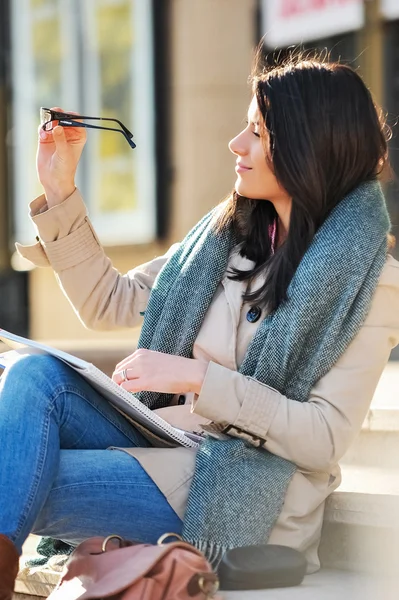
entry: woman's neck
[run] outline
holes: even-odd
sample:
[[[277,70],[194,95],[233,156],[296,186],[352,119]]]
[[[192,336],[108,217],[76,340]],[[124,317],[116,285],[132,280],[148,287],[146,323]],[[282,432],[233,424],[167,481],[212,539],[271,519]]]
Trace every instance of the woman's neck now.
[[[281,221],[280,217],[279,216],[277,220],[276,241],[276,249],[280,247],[284,242],[287,236],[287,231]]]
[[[288,234],[292,205],[292,199],[288,201],[286,200],[279,202],[275,202],[274,206],[277,213],[277,230],[276,234],[277,246],[278,247],[284,242]]]

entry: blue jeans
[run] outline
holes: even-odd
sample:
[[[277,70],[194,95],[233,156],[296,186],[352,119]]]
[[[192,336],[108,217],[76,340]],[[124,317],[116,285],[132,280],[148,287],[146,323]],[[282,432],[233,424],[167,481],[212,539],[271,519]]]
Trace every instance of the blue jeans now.
[[[91,536],[116,534],[142,542],[155,543],[159,536],[169,531],[181,534],[182,522],[159,489],[136,460],[123,451],[106,449],[111,446],[126,447],[144,447],[150,445],[141,434],[75,371],[54,357],[41,355],[27,355],[5,370],[0,381],[0,532],[10,538],[20,552],[29,533],[53,537],[75,544]]]

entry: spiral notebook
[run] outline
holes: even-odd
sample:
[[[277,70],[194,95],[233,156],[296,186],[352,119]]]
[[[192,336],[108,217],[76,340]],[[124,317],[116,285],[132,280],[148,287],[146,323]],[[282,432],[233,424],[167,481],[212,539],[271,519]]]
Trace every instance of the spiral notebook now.
[[[202,440],[201,436],[174,427],[144,405],[131,393],[123,389],[104,373],[92,364],[56,348],[16,335],[0,328],[0,340],[13,349],[0,354],[0,367],[5,368],[17,360],[21,354],[48,354],[54,356],[63,361],[85,378],[90,384],[94,388],[129,420],[156,446],[175,446],[179,445],[191,448],[197,448]]]

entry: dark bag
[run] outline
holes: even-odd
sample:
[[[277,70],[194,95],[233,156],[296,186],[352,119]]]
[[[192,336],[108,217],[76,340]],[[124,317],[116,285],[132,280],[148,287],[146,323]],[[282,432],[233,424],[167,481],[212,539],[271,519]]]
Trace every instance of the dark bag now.
[[[305,558],[299,551],[285,546],[275,545],[240,547],[227,551],[220,563],[218,572],[221,590],[241,590],[260,589],[295,586],[300,584],[305,576],[307,563]]]

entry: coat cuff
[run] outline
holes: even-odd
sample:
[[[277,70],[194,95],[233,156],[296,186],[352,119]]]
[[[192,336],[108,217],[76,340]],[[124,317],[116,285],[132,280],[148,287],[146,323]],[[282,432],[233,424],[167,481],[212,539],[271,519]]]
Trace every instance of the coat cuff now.
[[[41,195],[30,203],[30,216],[38,233],[37,244],[26,246],[16,243],[16,249],[20,255],[38,267],[46,267],[50,266],[57,272],[71,268],[91,257],[102,248],[87,216],[87,211],[79,192],[76,188],[74,193],[60,204],[49,209],[47,204],[45,195]]]
[[[192,412],[199,414],[228,429],[231,434],[235,435],[234,428],[238,431],[246,432],[256,438],[266,441],[267,434],[279,405],[281,394],[276,390],[254,379],[210,361],[200,393],[193,402]]]
[[[23,245],[19,243],[15,243],[16,250],[20,256],[29,261],[34,265],[38,267],[47,267],[51,265],[48,258],[41,243],[37,242],[36,244],[32,245]]]
[[[42,245],[50,263],[55,272],[60,272],[73,267],[81,263],[90,258],[98,252],[102,252],[102,248],[92,227],[88,219],[75,231],[71,233],[66,237],[55,241],[46,243],[42,240]]]
[[[48,209],[45,196],[41,195],[30,203],[30,216],[41,240],[46,243],[61,239],[67,236],[72,232],[78,229],[84,222],[87,217],[87,211],[79,191],[76,189],[64,202]]]
[[[199,395],[194,397],[191,410],[195,413],[207,418],[216,423],[226,424],[231,424],[235,422],[240,410],[240,398],[244,398],[246,391],[248,380],[236,372],[210,361],[205,375]]]
[[[15,244],[17,250],[20,255],[31,262],[38,267],[44,267],[51,266],[56,273],[73,267],[90,258],[98,252],[102,252],[102,248],[88,218],[80,228],[64,238],[51,242],[38,241],[37,245],[25,246],[18,243]]]
[[[239,412],[234,423],[235,426],[265,439],[278,408],[282,395],[275,389],[252,378],[248,378],[248,387]]]

